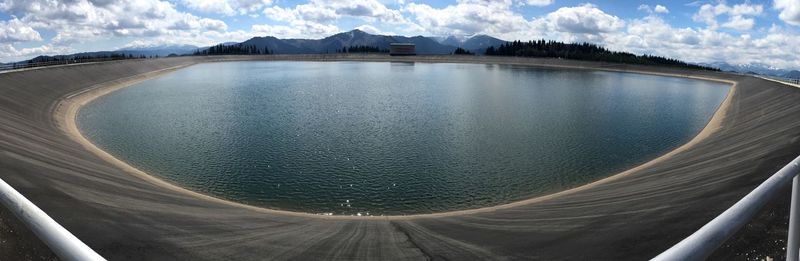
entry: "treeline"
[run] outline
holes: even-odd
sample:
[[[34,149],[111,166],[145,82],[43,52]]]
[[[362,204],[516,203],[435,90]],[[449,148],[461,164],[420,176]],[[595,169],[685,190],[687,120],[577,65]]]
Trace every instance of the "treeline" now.
[[[557,58],[608,62],[649,65],[661,65],[697,69],[719,71],[719,69],[715,68],[691,64],[675,59],[649,55],[636,55],[631,53],[610,51],[599,45],[588,43],[566,43],[554,41],[538,40],[525,42],[519,41],[509,42],[496,47],[492,46],[486,49],[485,55],[507,56],[536,57]]]
[[[467,50],[460,47],[459,47],[451,54],[458,55],[473,55],[475,54]]]
[[[342,49],[338,50],[337,49],[337,53],[387,53],[390,52],[386,49],[382,49],[378,47],[373,46],[359,45],[355,45],[357,46],[342,47]]]
[[[217,44],[219,45],[212,46],[207,49],[202,50],[198,49],[192,54],[197,55],[260,55],[273,54],[266,46],[262,49],[255,46],[256,45],[251,45],[235,44],[231,45]]]

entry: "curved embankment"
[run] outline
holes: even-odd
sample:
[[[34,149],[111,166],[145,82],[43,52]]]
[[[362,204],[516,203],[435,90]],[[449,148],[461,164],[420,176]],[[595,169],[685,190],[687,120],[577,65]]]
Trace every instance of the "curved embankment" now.
[[[58,67],[0,74],[0,176],[93,248],[110,259],[335,259],[498,259],[643,259],[652,257],[697,229],[733,203],[800,152],[800,90],[757,78],[717,73],[651,67],[544,59],[439,56],[435,57],[341,56],[313,55],[206,58],[196,57],[114,62]],[[59,106],[65,98],[87,97],[88,92],[104,90],[153,75],[160,70],[220,59],[368,60],[377,61],[476,62],[634,71],[718,79],[737,82],[735,89],[701,135],[677,150],[625,173],[566,193],[489,209],[411,218],[381,219],[322,218],[315,216],[276,213],[201,197],[129,173],[90,150],[66,133],[70,106]],[[18,227],[3,209],[0,218],[16,228],[11,240],[34,250],[41,249],[40,243]]]

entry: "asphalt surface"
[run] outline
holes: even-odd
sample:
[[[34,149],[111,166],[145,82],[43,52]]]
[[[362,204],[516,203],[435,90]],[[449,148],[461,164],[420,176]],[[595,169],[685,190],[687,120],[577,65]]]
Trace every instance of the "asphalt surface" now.
[[[800,89],[748,76],[665,68],[545,59],[440,56],[434,57],[332,56],[310,55],[306,56],[226,57],[222,59],[348,60],[499,63],[538,66],[565,66],[617,70],[629,70],[697,76],[734,81],[738,84],[717,130],[690,147],[660,161],[604,183],[546,199],[500,209],[442,216],[388,219],[328,218],[265,212],[202,198],[157,184],[128,173],[86,149],[65,133],[54,113],[61,100],[73,94],[120,79],[176,66],[187,65],[221,58],[174,58],[111,62],[30,70],[0,74],[0,176],[88,245],[110,260],[254,260],[275,259],[320,260],[371,260],[404,259],[461,260],[529,259],[548,260],[641,260],[651,258],[687,236],[727,208],[800,153]],[[53,258],[37,239],[13,220],[13,216],[3,209],[0,214],[0,260]],[[25,246],[22,250],[5,244]]]

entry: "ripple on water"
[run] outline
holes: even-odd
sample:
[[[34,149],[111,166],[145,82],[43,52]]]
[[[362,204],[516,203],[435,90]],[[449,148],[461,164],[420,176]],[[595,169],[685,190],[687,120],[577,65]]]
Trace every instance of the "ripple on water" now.
[[[196,191],[249,204],[279,209],[337,215],[385,215],[424,213],[473,208],[501,204],[572,187],[618,172],[654,157],[685,142],[695,135],[707,122],[728,91],[728,85],[695,80],[624,73],[460,64],[418,64],[399,66],[388,63],[329,62],[228,62],[196,65],[99,98],[82,109],[77,120],[82,133],[101,148],[143,170]]]

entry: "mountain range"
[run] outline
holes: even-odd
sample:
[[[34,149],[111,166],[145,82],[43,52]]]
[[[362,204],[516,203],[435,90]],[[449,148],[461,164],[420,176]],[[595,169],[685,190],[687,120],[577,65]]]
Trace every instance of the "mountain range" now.
[[[750,74],[754,74],[790,78],[800,78],[800,71],[796,70],[790,70],[773,67],[768,65],[759,63],[741,64],[731,64],[724,62],[715,62],[713,63],[699,63],[699,65],[711,67],[718,68],[723,71]]]
[[[276,54],[333,53],[338,51],[345,47],[354,46],[364,46],[377,47],[381,49],[388,49],[391,43],[415,43],[417,54],[447,54],[451,53],[458,47],[470,50],[482,49],[477,53],[483,53],[487,47],[505,42],[505,41],[485,35],[479,35],[460,41],[437,41],[437,38],[431,37],[416,36],[412,37],[401,36],[375,35],[357,29],[350,31],[336,34],[325,38],[312,40],[308,39],[281,39],[269,36],[265,37],[256,37],[240,43],[246,45],[253,45],[260,49],[267,48]]]
[[[498,46],[507,42],[490,36],[484,35],[477,35],[470,37],[462,37],[450,36],[442,39],[438,42],[443,45],[459,47],[469,51],[473,53],[481,54],[485,52],[486,48],[493,46]]]
[[[115,51],[116,52],[120,52],[126,54],[131,54],[134,56],[144,55],[147,56],[156,56],[154,55],[163,56],[167,56],[171,54],[181,55],[182,54],[188,54],[194,51],[200,47],[192,45],[156,45],[154,46],[134,47],[122,48]]]
[[[243,42],[226,42],[222,45],[233,45],[238,44],[255,46],[260,50],[267,48],[274,54],[308,54],[335,53],[344,47],[357,46],[365,46],[376,47],[388,50],[390,43],[415,43],[417,54],[451,54],[458,46],[474,53],[482,54],[487,47],[504,43],[505,41],[489,36],[481,35],[460,38],[452,37],[442,38],[418,36],[411,37],[401,36],[375,35],[356,29],[351,31],[340,33],[320,39],[281,39],[271,36],[255,37]],[[147,56],[189,55],[198,50],[204,50],[210,48],[188,45],[163,45],[159,46],[134,47],[124,48],[112,51],[85,52],[66,55],[46,56],[41,56],[31,59],[31,61],[43,61],[52,58],[95,57],[115,55]]]
[[[787,78],[800,79],[800,71],[796,70],[793,70],[787,73],[782,76],[783,77]]]
[[[273,54],[305,54],[336,53],[343,48],[353,46],[363,46],[376,47],[388,50],[390,43],[415,43],[417,54],[449,54],[459,47],[477,54],[483,54],[489,46],[498,46],[506,41],[486,35],[434,37],[415,36],[411,37],[370,34],[361,30],[356,29],[351,31],[340,33],[320,39],[280,39],[272,36],[254,37],[243,42],[226,42],[222,45],[232,45],[239,44],[256,46],[260,51],[267,47]],[[131,47],[110,51],[86,52],[66,55],[46,56],[39,56],[29,61],[42,61],[51,58],[96,57],[113,55],[138,56],[152,56],[187,55],[199,50],[204,50],[209,48],[190,45],[161,45],[157,46]],[[723,62],[715,62],[713,63],[699,63],[698,65],[718,68],[723,71],[765,75],[792,78],[800,78],[800,71],[781,69],[757,63],[735,65]]]

